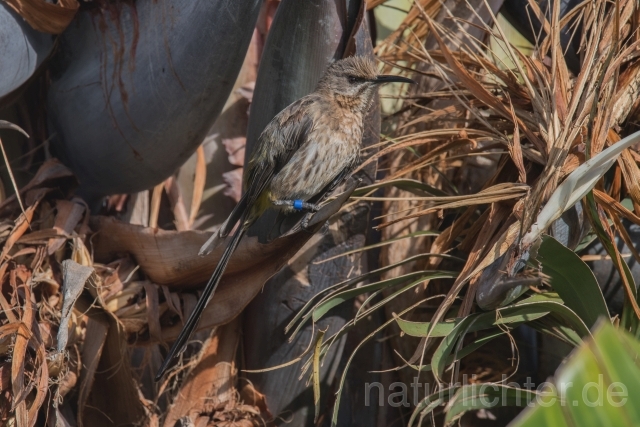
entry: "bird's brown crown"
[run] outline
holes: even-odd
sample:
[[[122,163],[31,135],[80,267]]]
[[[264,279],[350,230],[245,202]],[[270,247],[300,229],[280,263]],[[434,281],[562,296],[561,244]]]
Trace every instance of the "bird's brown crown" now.
[[[326,72],[328,74],[340,75],[348,77],[353,77],[365,80],[372,80],[376,79],[378,72],[375,61],[373,58],[365,56],[352,56],[332,63],[328,68]]]
[[[332,97],[341,104],[350,104],[354,107],[356,106],[364,108],[370,99],[374,89],[376,79],[378,75],[376,64],[373,58],[362,56],[354,56],[334,62],[330,65],[321,79],[316,90]]]

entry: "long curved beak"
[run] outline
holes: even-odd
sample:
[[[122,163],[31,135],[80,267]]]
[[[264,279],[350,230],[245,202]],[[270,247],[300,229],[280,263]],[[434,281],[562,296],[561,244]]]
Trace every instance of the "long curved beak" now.
[[[379,75],[373,82],[377,84],[380,84],[394,82],[406,83],[417,84],[415,81],[409,78],[404,77],[395,75]]]

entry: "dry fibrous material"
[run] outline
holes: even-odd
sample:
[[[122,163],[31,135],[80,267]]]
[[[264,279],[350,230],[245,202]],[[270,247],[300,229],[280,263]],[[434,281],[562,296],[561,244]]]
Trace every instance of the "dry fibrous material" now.
[[[43,165],[30,183],[20,191],[24,206],[23,213],[15,197],[5,200],[0,209],[6,218],[14,217],[16,221],[4,221],[0,236],[2,247],[0,266],[0,373],[3,402],[0,406],[0,421],[21,427],[34,425],[40,413],[46,410],[51,416],[81,425],[108,425],[110,421],[98,414],[106,408],[121,407],[117,415],[111,414],[111,419],[129,423],[157,415],[153,405],[140,393],[144,366],[133,373],[129,355],[134,347],[144,349],[175,336],[180,327],[179,322],[193,307],[196,296],[190,292],[184,295],[163,285],[150,281],[148,273],[153,266],[146,263],[142,249],[135,250],[119,241],[114,228],[129,231],[129,240],[138,242],[147,229],[104,219],[90,221],[89,211],[80,199],[60,199],[61,189],[73,187],[73,175],[55,159]],[[225,323],[233,319],[259,289],[271,270],[268,249],[261,257],[253,249],[254,273],[267,275],[251,289],[241,286],[226,286],[220,302],[212,308],[226,307],[213,317],[213,324]],[[235,380],[217,386],[232,394],[211,411],[212,419],[235,421],[260,419],[261,409],[254,407],[257,398],[250,403],[234,391]],[[181,244],[180,249],[187,252],[191,242],[192,258],[202,263],[201,281],[210,273],[211,261],[197,257],[197,250],[210,234],[186,231],[202,237],[193,239],[174,231],[173,240]],[[95,262],[92,253],[95,245],[104,252],[104,236],[98,239],[100,232],[109,233],[112,249],[117,245],[119,255],[109,253],[106,265]],[[189,277],[190,269],[179,269],[180,259],[163,259],[166,268],[175,268],[172,285],[195,283]],[[129,254],[142,257],[142,268]],[[224,362],[234,361],[234,347]],[[104,394],[118,396],[106,401]],[[112,228],[100,226],[106,220]],[[163,233],[157,229],[150,234]]]
[[[382,226],[447,209],[480,204],[506,207],[511,228],[492,231],[477,249],[478,253],[470,258],[439,312],[447,309],[466,283],[520,239],[536,220],[538,213],[558,185],[587,158],[593,157],[633,128],[633,111],[637,114],[640,38],[634,25],[638,18],[637,1],[620,1],[610,4],[603,2],[583,2],[567,16],[559,17],[559,2],[551,2],[549,18],[530,1],[531,12],[541,18],[545,31],[531,56],[526,56],[508,43],[501,27],[485,27],[485,32],[503,43],[504,55],[516,66],[508,68],[486,48],[485,40],[468,35],[456,15],[449,18],[457,24],[445,27],[434,20],[434,6],[429,2],[415,3],[405,27],[428,33],[437,43],[436,50],[427,50],[418,41],[424,37],[390,38],[378,50],[388,62],[402,62],[405,70],[415,69],[441,82],[441,90],[423,93],[417,88],[415,95],[405,101],[406,113],[395,120],[398,132],[381,152],[389,159],[392,169],[387,179],[417,178],[444,191],[447,195],[420,197],[405,193],[407,207],[395,209],[397,191],[390,190],[385,202],[388,207]],[[461,215],[432,243],[431,252],[446,252],[455,247],[455,238],[462,235],[467,246],[479,235],[480,229],[472,226],[474,216]],[[581,69],[578,75],[572,75],[564,59],[559,37],[560,29],[568,25],[577,30],[575,36],[581,40]],[[622,184],[636,205],[636,153],[631,148],[624,150],[615,167],[621,171]],[[485,181],[470,183],[458,168],[473,168],[482,157],[489,160]],[[596,200],[608,215],[613,209],[635,220],[636,215],[620,205],[621,195],[618,191],[613,204]],[[511,191],[512,197],[489,201],[485,195],[496,187]],[[465,197],[451,192],[452,185],[465,192]],[[451,206],[439,204],[449,198],[457,202]],[[490,4],[486,2],[481,7],[488,10]],[[492,209],[488,221],[496,214]]]
[[[3,243],[0,262],[0,369],[2,373],[2,392],[8,403],[0,407],[0,420],[15,423],[18,427],[34,425],[42,407],[57,417],[76,417],[78,425],[107,425],[114,420],[125,424],[159,416],[155,404],[142,394],[145,372],[155,371],[154,358],[161,344],[176,338],[198,297],[191,289],[208,278],[221,253],[217,249],[208,257],[198,257],[198,250],[212,233],[195,231],[167,231],[123,223],[112,217],[91,217],[87,206],[78,198],[60,199],[61,189],[72,187],[73,175],[54,159],[43,165],[30,183],[19,192],[24,203],[24,213],[15,196],[0,205],[3,215],[17,218],[12,222],[4,222],[0,236]],[[262,287],[313,234],[299,230],[267,244],[261,244],[256,237],[248,238],[240,245],[216,296],[207,309],[197,329],[206,330],[231,322],[255,296]],[[207,392],[215,396],[226,391],[217,404],[206,408],[196,405],[200,416],[221,423],[261,425],[263,416],[270,417],[259,392],[235,391],[238,380],[234,368]],[[231,332],[213,339],[218,344],[209,349],[222,359],[208,367],[194,360],[184,365],[180,362],[160,390],[172,393],[177,378],[193,369],[218,371],[235,360],[237,344],[229,348]],[[355,181],[348,192],[328,203],[312,219],[310,227],[317,229],[344,203],[355,186]],[[129,360],[136,347],[145,354],[143,364],[134,368]],[[199,371],[190,375],[196,383],[203,379]],[[78,411],[69,415],[69,398]],[[119,408],[109,419],[100,414]]]
[[[541,20],[543,29],[529,56],[510,43],[503,29],[495,23],[493,2],[415,1],[400,28],[376,48],[384,63],[420,80],[420,85],[402,98],[400,110],[387,119],[389,132],[376,156],[385,175],[366,193],[359,193],[364,199],[383,202],[383,214],[378,218],[383,240],[382,263],[393,268],[382,275],[389,279],[452,266],[445,255],[458,255],[466,260],[454,281],[426,279],[418,290],[397,295],[395,289],[385,290],[387,318],[406,309],[426,297],[444,295],[408,314],[410,320],[430,321],[432,326],[446,317],[465,317],[480,310],[475,300],[482,271],[505,256],[505,267],[489,280],[509,275],[529,277],[536,272],[525,268],[531,244],[538,245],[539,229],[549,227],[539,216],[543,208],[554,211],[544,221],[557,219],[569,206],[551,196],[581,165],[638,130],[640,61],[639,5],[633,0],[582,2],[566,16],[560,16],[560,1],[549,1],[549,11],[541,11],[534,0],[529,2],[530,12]],[[620,218],[639,224],[637,147],[631,146],[593,167],[593,174],[578,182],[593,187],[593,199],[585,200],[584,222],[603,229],[605,240],[618,235],[626,242],[631,240]],[[405,368],[407,364],[429,364],[430,353],[439,342],[430,336],[419,341],[392,336],[393,348],[399,355],[400,376],[409,384],[416,373]],[[579,42],[580,72],[573,75],[565,60],[559,32],[569,27]],[[612,254],[634,313],[640,316],[630,282],[624,273],[620,253]],[[537,291],[547,286],[537,274],[531,287]],[[606,183],[602,176],[611,164]],[[468,11],[464,19],[459,12],[462,8]],[[633,210],[622,200],[631,199]],[[577,203],[584,195],[576,191]],[[384,195],[374,191],[384,187]]]

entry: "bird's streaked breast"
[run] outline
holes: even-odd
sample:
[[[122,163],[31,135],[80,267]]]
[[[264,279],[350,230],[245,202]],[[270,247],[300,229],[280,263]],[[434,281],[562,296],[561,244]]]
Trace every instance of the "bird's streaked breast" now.
[[[362,136],[361,119],[355,115],[348,114],[338,119],[334,112],[329,112],[325,115],[318,117],[314,129],[310,132],[306,141],[285,166],[274,178],[271,185],[272,199],[276,200],[290,200],[297,199],[308,200],[332,182],[335,177],[347,167],[354,162],[359,154]]]

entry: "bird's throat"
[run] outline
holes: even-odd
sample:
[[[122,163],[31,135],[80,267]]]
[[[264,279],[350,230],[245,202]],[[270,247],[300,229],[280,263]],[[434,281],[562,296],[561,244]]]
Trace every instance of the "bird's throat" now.
[[[334,93],[333,96],[335,103],[339,105],[339,107],[346,109],[348,111],[363,113],[367,111],[373,97],[369,94],[364,94],[360,96],[353,96],[341,94]]]

